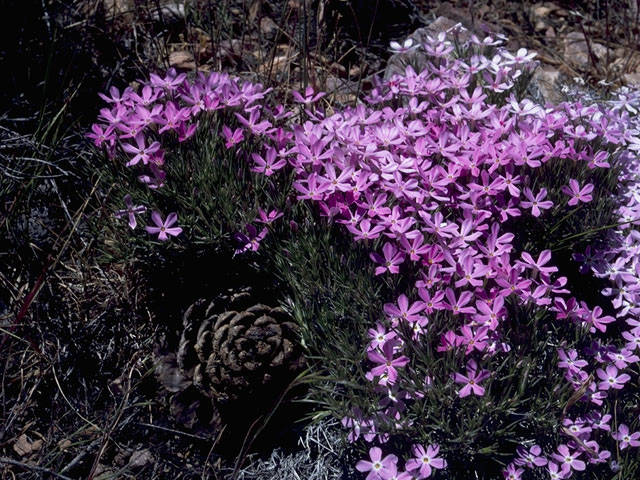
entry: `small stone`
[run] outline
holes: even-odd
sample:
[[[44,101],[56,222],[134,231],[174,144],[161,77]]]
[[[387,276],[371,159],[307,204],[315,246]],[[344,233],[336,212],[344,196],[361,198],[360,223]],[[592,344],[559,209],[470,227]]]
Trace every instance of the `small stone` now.
[[[626,85],[640,85],[640,72],[638,73],[628,73],[623,75],[623,80]]]
[[[271,18],[267,17],[262,17],[260,24],[260,29],[263,35],[270,37],[274,35],[278,28],[278,26]]]
[[[169,54],[169,62],[170,66],[180,69],[188,70],[195,69],[196,67],[194,56],[188,51],[181,50]]]
[[[58,447],[61,451],[64,451],[70,447],[72,443],[69,439],[64,439],[60,441],[57,443]]]
[[[538,18],[545,17],[553,10],[551,7],[545,6],[538,6],[533,9],[533,12],[534,18]]]
[[[131,468],[140,468],[146,466],[154,461],[154,457],[148,449],[144,449],[132,453],[132,454],[127,465]]]
[[[32,446],[32,442],[30,442],[26,434],[21,434],[13,445],[13,449],[18,455],[23,456],[30,454],[33,450]]]

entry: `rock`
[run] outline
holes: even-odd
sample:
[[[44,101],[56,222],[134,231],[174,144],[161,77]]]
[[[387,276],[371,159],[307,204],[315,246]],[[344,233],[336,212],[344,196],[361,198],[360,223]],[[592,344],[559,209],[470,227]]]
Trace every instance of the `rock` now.
[[[562,97],[557,87],[560,77],[560,72],[557,70],[550,67],[541,67],[536,70],[533,77],[533,81],[537,86],[545,102],[558,103],[562,101]]]
[[[540,6],[534,7],[532,11],[533,15],[534,18],[538,19],[543,18],[549,16],[547,15],[555,9],[550,6],[542,5]]]
[[[564,52],[564,56],[566,60],[578,66],[587,67],[591,62],[589,45],[583,33],[575,31],[569,33],[563,38]],[[604,46],[595,42],[590,42],[591,51],[596,59],[597,60],[602,60],[606,58],[608,49]],[[613,56],[613,52],[611,50],[609,55]]]
[[[25,456],[29,454],[33,451],[32,442],[28,438],[26,434],[21,434],[13,445],[13,450],[20,456]]]
[[[636,85],[640,86],[640,73],[627,73],[622,76],[625,84],[630,86],[632,85]]]
[[[169,54],[169,63],[171,67],[178,69],[187,70],[191,70],[196,68],[195,58],[190,52],[183,50],[179,50],[181,51],[176,51]]]
[[[134,469],[143,467],[153,462],[154,458],[150,451],[147,449],[142,449],[132,453],[129,459],[128,464],[129,467]]]
[[[263,35],[264,35],[268,38],[272,38],[275,34],[277,32],[278,26],[271,18],[267,17],[262,17],[260,24],[260,29]]]

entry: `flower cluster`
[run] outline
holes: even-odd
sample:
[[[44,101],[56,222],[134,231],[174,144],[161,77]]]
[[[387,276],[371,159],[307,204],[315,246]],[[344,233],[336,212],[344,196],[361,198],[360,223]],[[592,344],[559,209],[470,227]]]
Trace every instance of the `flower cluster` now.
[[[198,115],[224,110],[229,113],[221,131],[227,149],[236,149],[251,135],[263,141],[250,158],[252,172],[267,177],[291,170],[296,199],[314,203],[328,222],[340,224],[354,240],[370,246],[373,275],[389,278],[402,273],[411,280],[411,289],[384,306],[380,320],[369,330],[366,379],[377,393],[377,412],[369,417],[357,408],[342,420],[352,442],[360,439],[382,446],[411,426],[410,407],[416,400],[436,393],[454,398],[462,407],[489,395],[500,364],[519,346],[509,340],[517,325],[516,311],[544,312],[581,335],[593,335],[591,347],[581,351],[558,344],[557,363],[572,394],[563,414],[560,443],[546,453],[533,437],[522,444],[503,472],[508,480],[524,479],[526,469],[546,469],[549,478],[565,478],[611,459],[608,442],[616,441],[619,449],[638,446],[640,435],[628,427],[635,420],[618,418],[612,430],[608,397],[636,381],[636,350],[640,348],[640,268],[638,258],[640,235],[632,226],[640,224],[640,173],[637,162],[640,140],[630,117],[640,102],[638,94],[624,93],[613,105],[570,103],[543,106],[520,96],[535,66],[534,55],[522,49],[513,55],[502,48],[503,39],[471,37],[464,45],[442,34],[423,45],[393,44],[393,50],[427,55],[426,67],[418,72],[409,65],[403,74],[377,83],[363,104],[328,114],[314,106],[322,96],[309,89],[293,98],[304,107],[304,120],[289,127],[274,126],[293,113],[281,106],[271,109],[261,104],[267,90],[222,74],[201,75],[193,82],[171,71],[163,78],[154,75],[138,92],[112,90],[91,137],[113,154],[118,150],[127,154],[127,166],[143,170],[138,178],[150,188],[160,188],[166,181],[163,137],[174,136],[181,142],[194,135]],[[442,445],[421,438],[412,440],[411,457],[400,472],[397,456],[374,445],[356,467],[370,479],[428,478],[448,463],[438,456]],[[582,270],[611,283],[601,292],[612,299],[612,306],[588,304],[559,267],[557,251],[566,251],[571,240],[596,238],[571,229],[570,218],[582,228],[609,232],[575,258]],[[238,253],[257,250],[268,229],[249,225],[236,235]],[[174,212],[165,220],[154,210],[149,230],[163,240],[180,233]],[[427,350],[454,368],[431,375],[430,366],[421,364],[415,352]],[[607,210],[594,202],[617,195],[624,199],[615,212],[614,225],[603,225]],[[143,211],[127,199],[127,209],[117,212],[135,226],[135,214]],[[256,221],[268,226],[282,214],[262,211]],[[581,412],[572,419],[567,410],[578,403]],[[542,241],[533,240],[532,230],[540,230]],[[611,341],[605,345],[598,336],[605,334]],[[629,327],[616,335],[623,323]]]
[[[92,132],[87,135],[96,146],[105,148],[111,159],[122,153],[125,158],[125,165],[133,169],[140,183],[153,190],[163,188],[167,181],[167,163],[169,159],[166,147],[172,141],[185,142],[195,134],[200,116],[218,114],[232,116],[233,122],[223,126],[221,133],[227,149],[234,149],[249,134],[266,134],[280,149],[271,149],[263,156],[253,154],[254,171],[270,175],[284,166],[282,146],[286,144],[288,137],[282,128],[274,128],[275,124],[291,115],[280,106],[271,110],[263,107],[262,102],[269,91],[258,84],[243,82],[238,78],[219,73],[201,74],[193,81],[171,69],[163,77],[153,74],[137,91],[130,87],[121,91],[112,86],[108,95],[100,94],[101,98],[109,105],[100,111],[99,122],[92,126]],[[178,227],[168,228],[177,221],[177,214],[173,211],[164,222],[159,212],[152,211],[152,225],[145,228],[151,234],[157,234],[160,241],[167,241],[168,235],[177,236],[183,231]],[[127,194],[124,199],[126,209],[116,212],[117,217],[127,216],[132,230],[138,225],[134,216],[147,210],[145,206],[133,206],[131,196]],[[239,234],[241,240],[247,240],[239,250],[255,250],[256,235],[249,241],[247,235]],[[232,123],[240,126],[234,129]]]
[[[344,424],[355,429],[350,437],[355,439],[366,424],[365,440],[385,443],[390,437],[377,429],[380,417],[391,421],[401,432],[407,400],[426,393],[433,386],[431,378],[422,388],[403,386],[401,371],[412,366],[406,342],[416,342],[418,349],[428,328],[442,329],[444,323],[431,325],[440,312],[446,313],[450,327],[442,333],[438,352],[462,351],[466,371],[450,373],[459,398],[485,395],[483,383],[490,378],[492,358],[506,355],[512,347],[502,335],[509,318],[506,304],[527,305],[552,312],[558,320],[603,333],[616,319],[572,295],[549,250],[526,252],[517,236],[516,217],[529,216],[539,220],[536,225],[558,225],[592,199],[600,170],[608,170],[613,162],[627,162],[638,141],[629,133],[628,118],[621,110],[577,103],[541,106],[510,93],[533,66],[530,55],[523,51],[514,56],[500,50],[489,58],[476,47],[495,47],[500,41],[471,39],[469,58],[454,58],[452,45],[442,35],[423,47],[432,60],[418,73],[408,66],[404,76],[395,76],[372,91],[368,103],[324,117],[319,111],[308,121],[294,130],[296,141],[287,160],[297,173],[297,200],[315,201],[326,217],[345,226],[355,240],[383,247],[370,255],[377,275],[416,272],[415,290],[419,299],[412,303],[404,294],[383,309],[389,329],[380,323],[369,332],[372,338],[366,356],[374,365],[365,377],[381,388],[380,412],[372,418],[346,417]],[[592,350],[589,368],[574,361],[566,371],[568,380],[583,402],[601,405],[611,389],[620,390],[632,377],[623,371],[639,359],[631,353],[638,347],[637,320],[635,330],[623,333],[627,346],[602,357],[602,347]],[[537,446],[506,468],[505,478],[520,479],[523,471],[518,465],[547,468],[551,477],[568,478],[572,472],[607,460],[611,454],[595,440],[590,416],[567,421],[584,427],[578,433],[565,428],[568,441],[546,458]],[[618,272],[616,288],[603,292],[616,297],[614,308],[626,303],[625,315],[637,304],[638,270]],[[545,170],[570,172],[562,186],[545,181]],[[625,208],[629,223],[640,218],[636,209]],[[409,338],[400,338],[402,330],[413,332]],[[387,475],[384,465],[376,474],[383,478]]]

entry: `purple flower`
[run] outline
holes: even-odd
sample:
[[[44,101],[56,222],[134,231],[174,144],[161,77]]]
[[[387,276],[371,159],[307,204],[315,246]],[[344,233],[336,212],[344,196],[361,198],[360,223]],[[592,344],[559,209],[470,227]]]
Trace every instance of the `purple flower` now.
[[[314,91],[311,86],[307,86],[305,90],[305,94],[304,98],[298,91],[292,91],[292,94],[297,103],[310,104],[314,103],[325,95],[325,93],[321,92],[314,95]]]
[[[225,125],[222,129],[222,133],[225,140],[225,148],[229,149],[238,144],[244,139],[243,130],[242,128],[237,128],[232,131],[229,127]]]
[[[628,426],[624,424],[620,424],[617,432],[612,434],[613,438],[618,441],[621,450],[627,448],[628,446],[635,447],[640,446],[640,432],[630,433]]]
[[[176,236],[183,232],[181,227],[170,227],[177,222],[177,215],[175,212],[168,215],[165,222],[163,221],[160,213],[155,210],[152,214],[152,219],[156,226],[146,226],[145,228],[148,233],[153,234],[158,234],[158,238],[160,241],[164,241],[168,240],[168,235]]]
[[[580,187],[578,181],[574,179],[569,179],[569,186],[565,186],[562,188],[562,192],[570,196],[571,198],[568,203],[569,206],[573,206],[578,204],[580,202],[586,203],[592,200],[591,192],[595,189],[593,184],[588,184],[581,188]]]
[[[387,272],[395,274],[399,273],[399,265],[403,263],[405,258],[405,255],[397,249],[393,243],[387,242],[383,248],[383,255],[376,253],[371,253],[370,258],[375,262],[381,265],[375,269],[375,274],[379,275]]]
[[[609,390],[610,388],[617,389],[622,389],[624,384],[631,379],[630,375],[624,374],[618,375],[618,369],[613,365],[608,365],[606,368],[606,372],[599,368],[596,372],[597,376],[602,380],[598,385],[599,390]]]
[[[382,377],[378,384],[392,384],[396,382],[398,375],[397,368],[404,368],[408,363],[410,359],[406,356],[401,356],[394,359],[394,351],[399,342],[396,339],[385,342],[382,348],[382,354],[378,351],[372,350],[367,353],[369,360],[379,364],[370,371],[372,377]]]
[[[356,469],[361,472],[369,472],[365,480],[380,480],[388,478],[391,474],[392,466],[396,464],[398,459],[395,455],[390,454],[382,458],[382,450],[378,447],[373,447],[369,450],[370,460],[360,460],[356,465]]]
[[[447,462],[443,459],[437,457],[439,450],[439,446],[434,444],[435,445],[429,445],[426,449],[421,445],[413,445],[412,450],[413,458],[407,461],[405,467],[407,471],[413,471],[418,470],[419,478],[423,479],[431,476],[433,470],[446,468]]]
[[[276,210],[272,210],[267,214],[264,210],[260,209],[258,210],[259,216],[255,220],[256,222],[263,223],[267,225],[271,225],[274,221],[280,218],[285,214]]]
[[[247,234],[240,232],[235,233],[234,238],[242,245],[236,249],[234,255],[240,254],[249,251],[257,251],[260,246],[260,242],[264,239],[268,232],[268,230],[265,226],[258,234],[256,227],[250,224],[246,226]]]
[[[517,465],[524,465],[531,468],[536,467],[541,467],[547,465],[547,459],[541,455],[542,451],[540,446],[534,444],[528,451],[523,447],[518,447],[518,458],[513,462]]]
[[[585,470],[586,466],[584,462],[577,458],[582,454],[575,452],[570,452],[569,447],[563,444],[557,447],[558,453],[551,454],[555,460],[559,462],[563,475],[566,475],[570,473],[572,469],[574,470],[581,471]]]
[[[129,223],[130,229],[135,229],[137,225],[135,214],[142,213],[146,211],[146,207],[141,205],[135,206],[133,204],[132,199],[130,194],[126,194],[124,197],[124,202],[126,206],[126,209],[117,211],[114,215],[118,218],[121,218],[126,215],[128,216]]]
[[[525,187],[524,194],[528,201],[522,201],[521,203],[522,207],[527,208],[532,208],[532,216],[539,217],[541,214],[541,209],[550,209],[553,205],[553,201],[546,201],[543,199],[547,196],[547,192],[545,188],[543,188],[534,196],[532,191],[528,188]]]
[[[467,363],[467,376],[457,373],[453,374],[454,381],[457,383],[465,383],[464,387],[457,393],[462,398],[472,394],[479,396],[484,396],[485,390],[479,383],[489,377],[490,373],[489,371],[485,370],[478,372],[478,367],[476,361],[472,359]]]

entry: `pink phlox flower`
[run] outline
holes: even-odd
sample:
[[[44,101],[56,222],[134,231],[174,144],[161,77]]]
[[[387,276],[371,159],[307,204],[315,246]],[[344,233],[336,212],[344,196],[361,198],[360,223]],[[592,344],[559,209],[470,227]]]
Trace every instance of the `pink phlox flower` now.
[[[563,425],[565,428],[565,433],[568,432],[568,434],[572,435],[582,440],[589,438],[592,429],[589,423],[585,419],[581,418],[576,419],[575,421],[569,418],[565,418],[563,421]]]
[[[379,275],[387,272],[394,274],[399,274],[399,265],[403,263],[406,256],[396,248],[394,244],[387,242],[383,247],[383,254],[373,253],[370,254],[370,258],[376,263],[382,265],[375,268],[375,275]]]
[[[559,465],[553,462],[549,461],[547,465],[547,472],[549,475],[550,480],[560,480],[566,478],[566,476],[560,469]]]
[[[445,293],[448,303],[445,304],[448,310],[452,311],[454,315],[464,313],[472,314],[476,313],[476,309],[472,306],[465,306],[470,303],[473,298],[473,293],[469,291],[465,290],[460,292],[459,296],[456,298],[455,292],[451,288],[447,288]]]
[[[127,88],[122,95],[117,87],[111,86],[109,90],[110,97],[102,93],[98,93],[99,97],[106,102],[116,105],[120,105],[124,103],[129,97],[131,93],[131,89]]]
[[[115,127],[122,123],[128,114],[128,109],[122,105],[116,105],[113,109],[105,108],[101,109],[98,118],[106,121],[110,125]]]
[[[506,60],[505,65],[516,65],[529,62],[538,54],[535,52],[529,52],[524,48],[520,48],[514,56],[509,52],[505,50],[500,54]]]
[[[252,167],[251,171],[265,174],[266,176],[270,176],[285,166],[288,163],[282,159],[276,161],[277,151],[272,147],[267,147],[264,159],[261,155],[254,153],[251,155],[255,165]]]
[[[160,87],[170,91],[174,91],[183,83],[186,78],[186,73],[177,74],[175,68],[170,68],[167,72],[164,78],[162,78],[156,74],[150,74],[150,81],[153,86]]]
[[[140,106],[147,107],[163,96],[163,91],[158,88],[154,88],[149,85],[145,85],[139,94],[133,91],[131,91],[129,96],[132,101],[136,103]]]
[[[521,480],[525,469],[520,468],[514,463],[508,465],[506,469],[502,472],[505,480]]]
[[[529,188],[525,188],[524,194],[528,201],[522,201],[521,204],[523,208],[532,208],[532,216],[539,217],[541,214],[541,209],[548,209],[553,206],[553,202],[548,200],[545,201],[544,199],[547,195],[547,190],[543,188],[534,196],[533,192]]]
[[[465,384],[463,388],[459,390],[458,395],[462,398],[472,394],[479,396],[483,396],[485,392],[485,388],[478,384],[490,376],[490,372],[487,370],[478,371],[478,366],[475,360],[471,359],[467,365],[467,374],[466,376],[460,373],[454,373],[453,378],[456,383],[461,383]]]
[[[495,281],[502,288],[499,292],[500,295],[506,297],[513,293],[517,295],[522,296],[532,283],[531,280],[523,279],[517,269],[511,268],[506,276],[504,271],[500,272],[498,276],[496,276]]]
[[[618,430],[616,433],[612,433],[612,437],[619,442],[619,446],[621,450],[622,450],[630,446],[632,447],[636,447],[640,446],[640,432],[630,433],[628,426],[623,423],[621,423],[618,428]]]
[[[358,206],[366,210],[368,216],[373,217],[377,217],[387,215],[391,212],[390,208],[384,206],[388,196],[384,193],[376,195],[371,191],[367,191],[365,194],[365,201],[358,202]]]
[[[309,199],[314,200],[318,200],[322,199],[323,193],[329,189],[329,183],[320,181],[317,173],[313,173],[308,176],[306,180],[301,180],[294,182],[293,187],[302,194],[295,197],[299,200]]]
[[[158,238],[160,241],[164,241],[168,240],[168,235],[177,236],[182,233],[182,228],[178,227],[172,227],[177,221],[177,213],[170,213],[164,221],[163,220],[160,213],[155,210],[152,214],[152,220],[156,226],[146,226],[145,228],[148,233],[153,234],[158,234]]]
[[[241,244],[235,251],[234,255],[240,254],[249,251],[257,251],[260,246],[260,242],[266,237],[268,230],[265,226],[258,234],[257,228],[253,225],[250,224],[246,226],[247,233],[237,232],[234,234],[234,238]]]
[[[547,465],[547,459],[542,455],[542,451],[541,447],[537,445],[533,445],[528,451],[525,447],[520,446],[517,450],[518,454],[518,458],[513,462],[517,465],[524,465],[530,468],[541,467]]]
[[[133,205],[132,198],[130,194],[126,194],[124,197],[124,202],[127,209],[117,211],[115,214],[116,218],[121,218],[126,215],[128,216],[129,223],[130,229],[135,229],[137,225],[135,214],[142,213],[146,211],[146,207],[141,205],[135,206]]]
[[[261,110],[257,108],[250,111],[248,119],[236,112],[235,115],[238,120],[241,124],[249,129],[253,134],[258,135],[263,134],[272,127],[272,123],[267,120],[260,121]]]
[[[581,188],[577,180],[573,179],[569,179],[569,186],[564,186],[561,191],[571,197],[568,203],[569,206],[573,206],[578,204],[580,202],[586,203],[591,201],[592,197],[591,193],[594,189],[594,185],[590,183]]]
[[[538,105],[537,105],[530,100],[525,98],[520,102],[512,95],[509,100],[509,111],[519,116],[539,115],[543,113],[543,109]]]
[[[473,287],[481,287],[489,274],[491,268],[483,264],[474,255],[469,252],[467,252],[461,255],[460,261],[456,264],[456,274],[461,278],[453,284],[458,288],[470,285]]]
[[[440,343],[436,350],[439,352],[443,352],[452,351],[456,347],[462,344],[463,339],[457,336],[453,330],[450,330],[440,336]]]
[[[598,388],[605,391],[611,388],[616,389],[622,389],[625,383],[630,380],[631,377],[627,374],[622,374],[618,375],[618,369],[613,365],[608,365],[605,370],[599,369],[596,372],[597,376],[602,380],[598,384]]]
[[[145,165],[149,163],[152,155],[160,150],[160,143],[156,141],[147,147],[145,144],[145,138],[142,133],[138,133],[135,137],[136,146],[129,144],[123,144],[122,147],[125,152],[133,154],[133,158],[126,163],[127,166],[132,166],[142,161]]]
[[[276,220],[283,217],[284,213],[277,210],[272,210],[267,214],[264,209],[258,208],[258,216],[255,220],[256,222],[265,224],[270,225]]]
[[[524,262],[516,261],[516,266],[522,266],[539,272],[546,275],[550,275],[550,274],[558,271],[558,268],[554,266],[545,266],[551,259],[551,250],[545,250],[539,253],[538,260],[534,260],[530,254],[526,252],[522,252],[521,256]]]
[[[398,459],[395,455],[390,454],[382,458],[382,450],[378,447],[373,447],[369,450],[370,460],[360,460],[356,465],[356,469],[361,472],[369,472],[365,480],[383,480],[390,477],[392,466],[396,464]]]
[[[379,225],[372,225],[370,221],[365,218],[356,226],[348,225],[347,228],[354,236],[354,240],[358,241],[361,240],[367,240],[374,239],[379,237],[381,232],[385,230],[385,228]]]
[[[624,348],[617,352],[609,352],[607,355],[610,360],[613,361],[615,366],[620,369],[624,369],[630,364],[640,361],[640,357],[633,354],[633,352],[625,348]]]
[[[352,188],[352,181],[354,169],[350,167],[346,167],[339,174],[336,170],[336,165],[332,163],[326,163],[325,168],[325,174],[326,180],[329,185],[329,192],[333,192],[337,190],[341,192],[349,192]],[[370,195],[372,193],[366,192]]]
[[[390,42],[391,51],[394,53],[404,53],[418,49],[420,47],[419,43],[414,45],[414,39],[408,38],[401,44],[397,42],[393,41]]]
[[[462,334],[460,337],[460,343],[467,346],[465,354],[467,355],[471,353],[475,350],[482,351],[486,348],[488,337],[488,328],[483,326],[475,330],[470,325],[465,325],[461,327]]]
[[[388,317],[393,320],[404,321],[408,323],[412,323],[419,320],[422,316],[418,314],[425,309],[425,304],[419,300],[411,304],[410,303],[406,295],[403,294],[398,297],[397,305],[389,303],[384,305],[383,310]]]
[[[163,126],[157,131],[160,133],[171,130],[177,130],[181,124],[189,119],[191,112],[189,108],[179,108],[175,103],[170,101],[165,106],[163,114],[157,117],[157,123]]]
[[[428,445],[426,449],[421,445],[417,444],[412,446],[412,453],[414,457],[408,460],[405,465],[406,470],[410,472],[416,471],[421,479],[429,478],[435,469],[437,470],[446,468],[447,464],[446,460],[438,457],[439,447],[437,444]]]
[[[433,284],[431,278],[431,273],[423,274],[423,280],[416,283],[419,295],[423,302],[425,313],[430,315],[435,310],[442,310],[446,309],[446,305],[444,301],[445,297],[445,293],[440,290],[433,292],[433,296],[422,284],[428,283]],[[434,264],[429,270],[434,271],[438,268]]]
[[[588,440],[584,442],[584,450],[587,454],[589,463],[594,464],[604,463],[611,458],[611,452],[604,449],[600,451],[600,445],[594,440]]]
[[[563,475],[567,475],[572,471],[570,470],[584,471],[586,467],[585,463],[577,458],[582,454],[575,451],[572,453],[567,445],[562,444],[557,447],[558,452],[551,455],[560,465]]]
[[[478,313],[472,317],[477,324],[486,326],[492,331],[496,330],[499,324],[499,322],[504,316],[506,312],[506,308],[504,306],[504,297],[498,295],[490,305],[487,301],[480,299],[476,301],[476,306]]]
[[[104,142],[112,146],[116,138],[115,134],[114,136],[115,125],[109,125],[107,126],[99,124],[93,124],[91,128],[92,129],[92,133],[87,134],[87,137],[93,139],[95,146],[100,147]]]
[[[563,349],[558,349],[558,355],[560,360],[557,365],[561,368],[567,369],[569,373],[574,374],[578,373],[580,370],[588,365],[588,362],[584,360],[578,358],[578,354],[576,350],[572,349],[568,351],[568,355]]]
[[[586,315],[581,316],[584,321],[591,325],[590,332],[595,333],[597,329],[602,332],[606,332],[606,325],[610,323],[615,322],[615,318],[611,316],[601,315],[603,311],[599,306],[595,306],[592,311],[587,310]]]
[[[186,122],[182,122],[177,126],[176,132],[178,135],[178,141],[182,143],[189,139],[194,135],[196,131],[198,126],[198,122],[190,124]]]
[[[236,145],[240,143],[244,138],[244,132],[242,128],[237,128],[234,130],[225,125],[222,129],[222,134],[225,140],[225,147],[228,149],[232,148]]]
[[[394,358],[396,348],[399,344],[397,338],[389,341],[385,342],[381,352],[373,350],[367,352],[368,359],[378,365],[370,371],[371,377],[380,377],[384,374],[386,378],[378,380],[378,384],[384,385],[389,384],[394,384],[398,376],[397,368],[404,368],[409,362],[409,358],[405,356]]]
[[[383,348],[386,342],[396,337],[396,333],[392,331],[389,331],[379,322],[376,323],[376,329],[372,328],[368,330],[368,335],[371,340],[369,345],[368,350],[374,350]]]
[[[608,414],[602,415],[599,411],[594,411],[589,414],[588,419],[592,427],[598,429],[606,431],[611,431],[609,423],[613,417]]]
[[[402,236],[400,240],[400,244],[404,252],[409,255],[409,258],[413,261],[420,261],[422,257],[421,256],[429,252],[432,246],[424,243],[424,236],[419,232],[418,232],[411,237],[406,236]]]
[[[352,416],[346,416],[342,418],[341,423],[344,427],[350,430],[347,438],[349,442],[353,443],[360,437],[361,433],[368,434],[368,425],[366,420],[363,416],[362,411],[358,407],[354,407],[353,410]]]
[[[305,90],[304,97],[297,91],[293,90],[292,95],[296,102],[308,105],[316,102],[321,98],[325,96],[325,92],[320,92],[314,95],[314,90],[312,86],[307,86]]]
[[[147,185],[151,189],[157,189],[163,187],[165,184],[166,176],[166,172],[160,169],[155,162],[149,164],[152,176],[148,175],[140,175],[138,178],[139,181]]]

